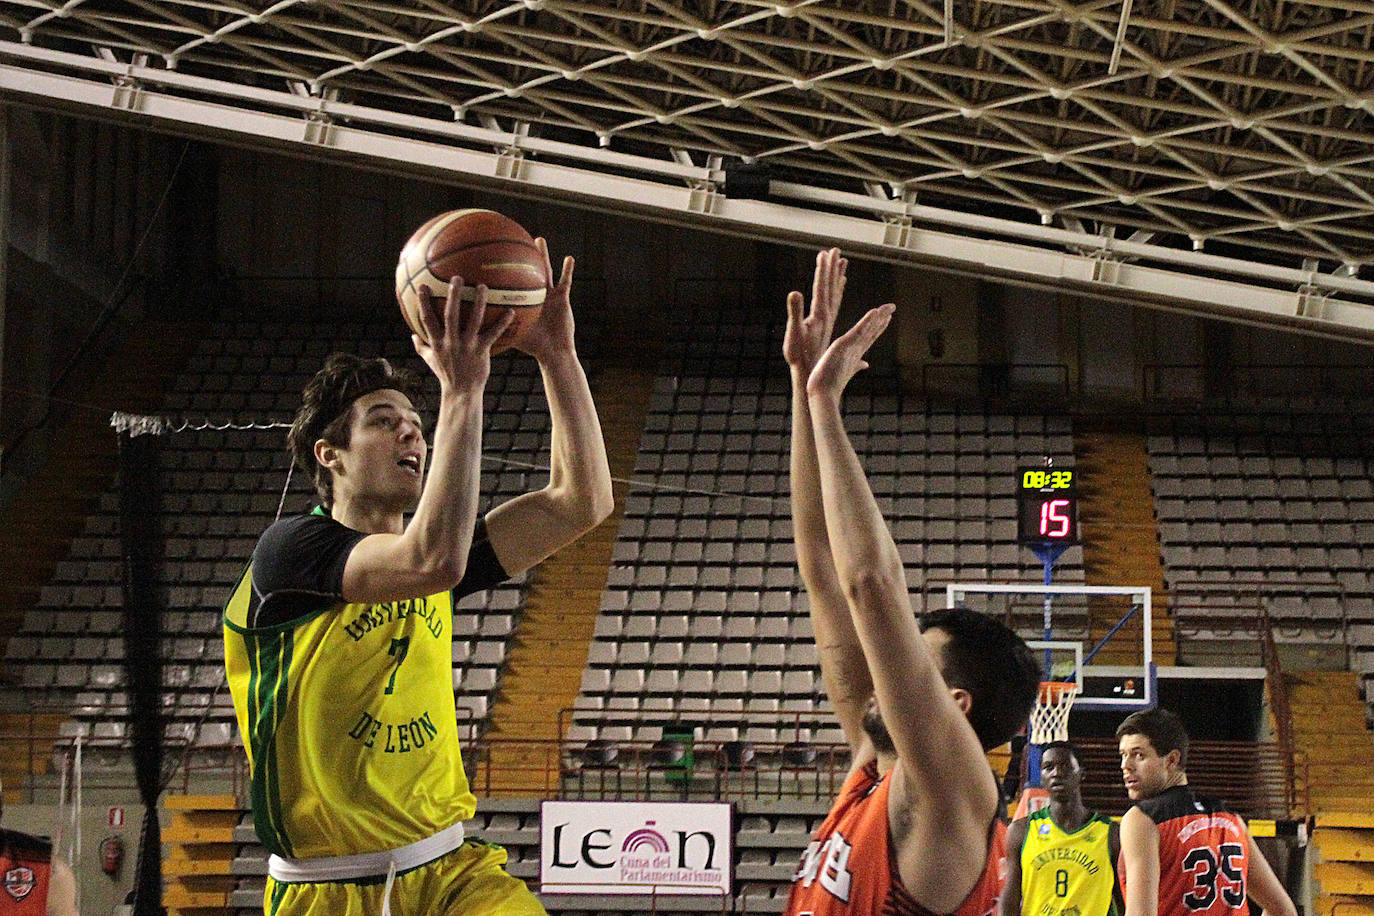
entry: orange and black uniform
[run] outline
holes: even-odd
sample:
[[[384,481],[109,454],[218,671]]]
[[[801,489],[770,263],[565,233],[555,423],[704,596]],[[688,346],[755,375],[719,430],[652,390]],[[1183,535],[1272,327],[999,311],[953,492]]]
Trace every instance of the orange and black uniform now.
[[[46,916],[51,864],[51,843],[45,839],[10,830],[0,829],[0,912],[8,916]]]
[[[1196,797],[1187,785],[1172,788],[1136,805],[1156,823],[1159,833],[1159,875],[1158,916],[1248,916],[1246,896],[1249,862],[1249,835],[1240,816],[1222,809],[1214,800]],[[1126,890],[1125,867],[1118,867],[1123,896]]]
[[[849,774],[835,803],[804,852],[783,914],[792,916],[932,916],[928,910],[915,901],[901,883],[889,833],[888,802],[891,780],[878,776],[876,762]],[[986,916],[996,912],[1006,870],[1005,823],[997,818],[990,826],[986,867],[972,891],[951,916]]]

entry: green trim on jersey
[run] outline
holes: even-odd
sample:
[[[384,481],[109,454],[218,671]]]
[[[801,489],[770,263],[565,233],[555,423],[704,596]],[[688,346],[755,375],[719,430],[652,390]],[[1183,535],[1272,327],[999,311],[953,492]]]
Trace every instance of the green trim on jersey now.
[[[419,598],[374,604],[323,601],[321,609],[290,622],[260,627],[246,626],[254,595],[250,563],[224,609],[225,670],[251,774],[250,786],[255,828],[267,850],[292,859],[374,852],[412,843],[471,817],[476,804],[463,768],[456,724],[452,660],[453,593],[448,590]]]
[[[292,845],[286,831],[281,802],[280,775],[275,747],[277,730],[286,706],[293,645],[293,632],[289,629],[281,632],[245,633],[244,638],[250,670],[249,696],[253,698],[247,709],[252,758],[256,763],[252,780],[252,808],[268,817],[266,823],[254,826],[269,851],[285,857],[293,857]]]

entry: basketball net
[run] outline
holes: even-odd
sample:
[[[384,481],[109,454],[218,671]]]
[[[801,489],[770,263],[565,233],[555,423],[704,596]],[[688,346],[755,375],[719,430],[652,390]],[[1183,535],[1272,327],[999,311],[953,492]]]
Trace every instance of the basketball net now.
[[[1029,741],[1032,745],[1041,746],[1057,741],[1068,741],[1068,722],[1073,703],[1080,690],[1076,682],[1041,682],[1036,702],[1031,712]],[[1024,788],[1018,801],[1013,817],[1020,818],[1049,805],[1049,792],[1039,785],[1038,754],[1031,759],[1030,785]]]
[[[1039,745],[1068,740],[1068,720],[1074,701],[1080,690],[1078,683],[1050,681],[1041,683],[1038,697],[1031,713],[1029,738],[1031,743]]]

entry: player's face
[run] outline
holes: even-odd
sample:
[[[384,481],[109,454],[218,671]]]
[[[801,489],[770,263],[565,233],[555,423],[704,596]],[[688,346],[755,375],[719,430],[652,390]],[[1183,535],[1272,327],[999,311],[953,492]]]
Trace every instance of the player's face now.
[[[1044,752],[1041,761],[1041,782],[1054,800],[1071,800],[1079,796],[1081,789],[1081,769],[1073,754],[1065,748],[1052,748]]]
[[[879,708],[876,697],[871,697],[861,723],[862,728],[872,741],[876,752],[880,754],[895,754],[896,750]],[[938,627],[925,630],[922,634],[941,667],[942,675],[944,670],[944,650],[951,638],[948,632]]]
[[[383,389],[362,396],[354,402],[349,447],[338,451],[342,467],[333,474],[336,494],[345,491],[353,498],[377,504],[388,511],[410,511],[418,500],[422,489],[427,453],[420,417],[404,394],[392,389]]]
[[[1173,781],[1171,756],[1160,756],[1148,738],[1140,733],[1121,736],[1119,747],[1123,782],[1130,798],[1136,800],[1150,798],[1169,788]]]

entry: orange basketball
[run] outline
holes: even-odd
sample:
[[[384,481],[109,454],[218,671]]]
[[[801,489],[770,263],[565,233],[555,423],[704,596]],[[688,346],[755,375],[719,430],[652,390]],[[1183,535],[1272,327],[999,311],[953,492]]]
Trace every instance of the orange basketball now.
[[[487,285],[487,322],[494,321],[502,308],[514,309],[514,319],[492,348],[493,354],[515,345],[539,316],[546,293],[546,276],[543,259],[531,236],[518,222],[493,211],[485,209],[462,209],[438,215],[417,229],[401,251],[396,273],[396,295],[406,322],[417,336],[427,339],[420,319],[420,286],[427,286],[436,297],[446,295],[450,279],[459,275],[463,280],[462,298],[471,302],[478,284]]]

